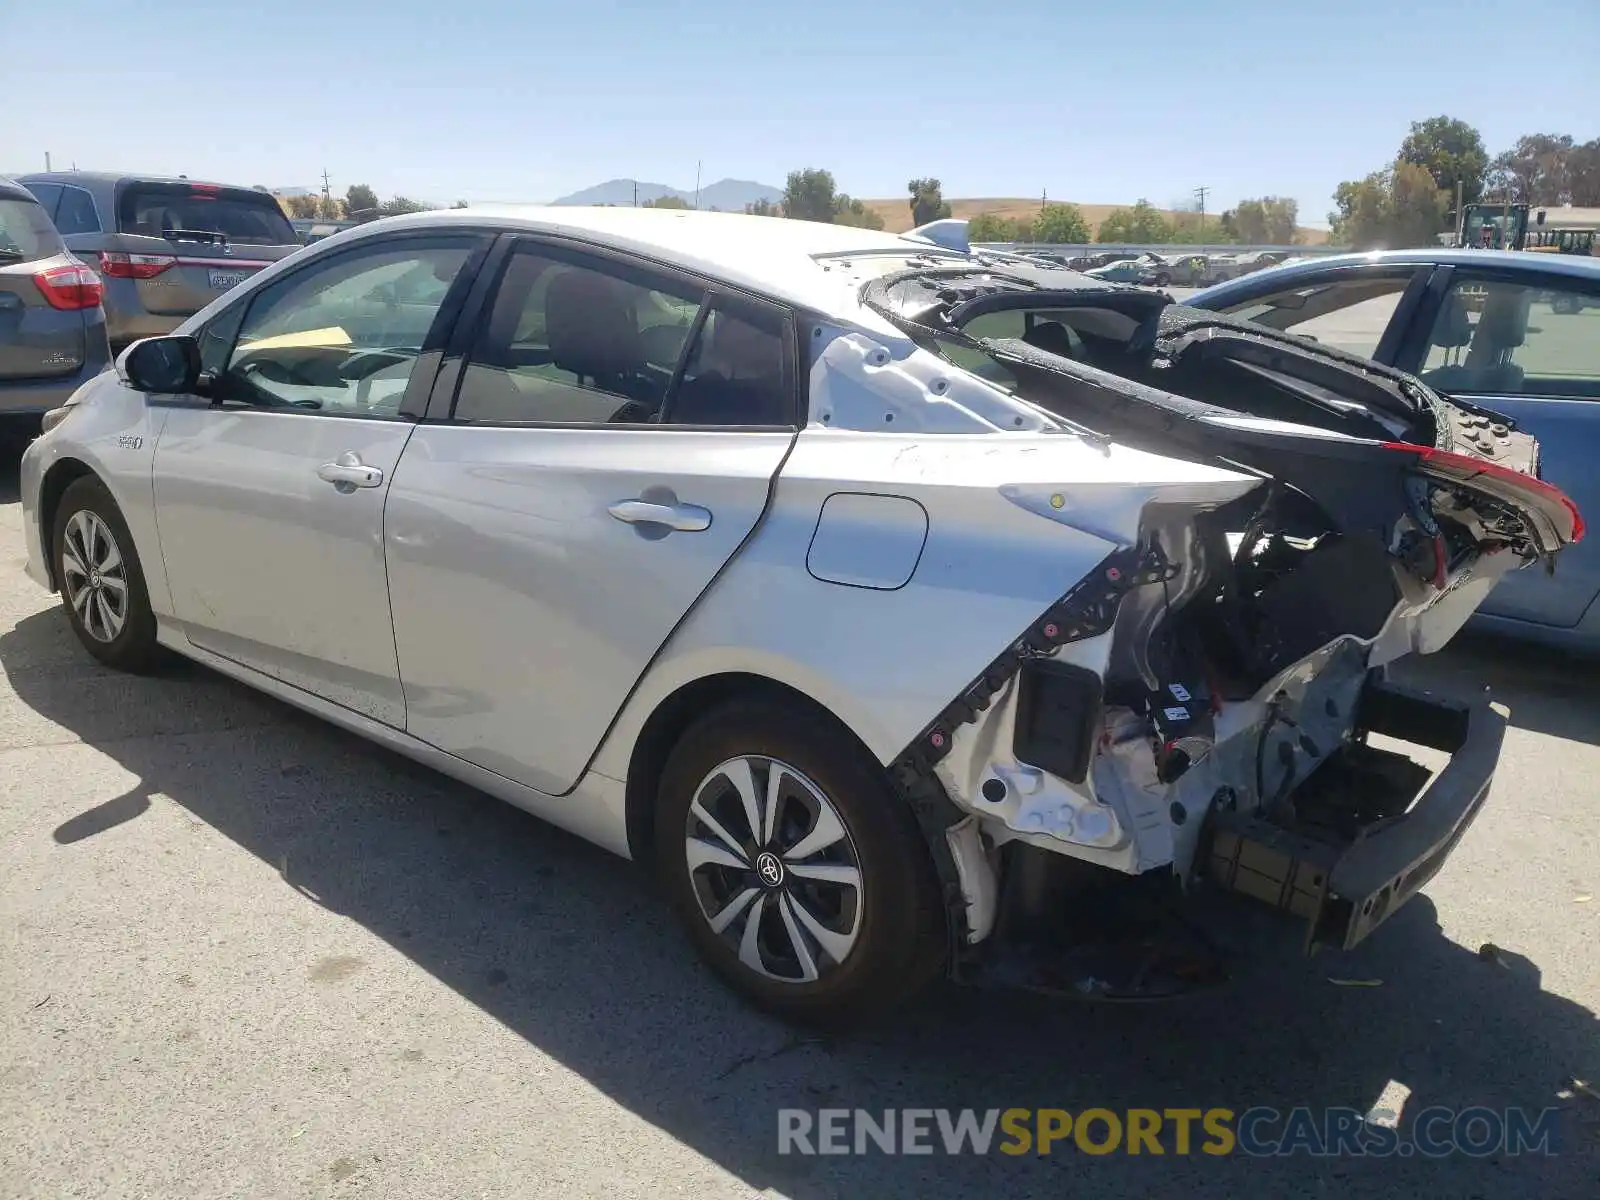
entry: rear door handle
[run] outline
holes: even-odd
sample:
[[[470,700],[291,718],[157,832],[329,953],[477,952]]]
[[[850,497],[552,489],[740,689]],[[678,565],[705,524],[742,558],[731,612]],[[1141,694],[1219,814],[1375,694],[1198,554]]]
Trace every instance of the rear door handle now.
[[[334,462],[325,463],[317,468],[317,476],[324,481],[333,484],[341,491],[348,491],[357,488],[370,488],[380,486],[384,477],[381,469],[363,463],[358,454],[352,451],[347,451],[340,454]]]
[[[681,532],[699,532],[710,528],[713,514],[705,508],[685,503],[659,503],[636,498],[613,503],[607,508],[610,515],[622,522],[637,525],[654,525]]]

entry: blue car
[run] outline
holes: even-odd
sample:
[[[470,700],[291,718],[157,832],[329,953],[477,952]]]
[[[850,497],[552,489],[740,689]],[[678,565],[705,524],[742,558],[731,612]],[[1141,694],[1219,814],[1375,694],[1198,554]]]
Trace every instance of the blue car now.
[[[1565,491],[1589,520],[1600,514],[1600,259],[1486,250],[1417,249],[1333,256],[1284,265],[1206,289],[1185,303],[1305,336],[1416,374],[1439,391],[1504,414],[1541,444],[1541,476]],[[1600,653],[1600,546],[1593,539],[1563,551],[1552,574],[1529,570],[1508,575],[1473,618],[1479,627],[1573,649]]]

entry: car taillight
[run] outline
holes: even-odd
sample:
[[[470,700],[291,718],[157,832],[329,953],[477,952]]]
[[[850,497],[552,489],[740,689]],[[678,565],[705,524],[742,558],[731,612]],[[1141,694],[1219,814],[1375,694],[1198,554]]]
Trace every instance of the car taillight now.
[[[81,262],[52,268],[36,273],[33,278],[46,302],[57,310],[80,310],[94,308],[102,302],[104,290],[100,277],[89,267]]]
[[[1513,482],[1549,500],[1556,501],[1568,511],[1572,520],[1571,543],[1582,541],[1586,531],[1585,521],[1573,500],[1562,490],[1530,474],[1472,455],[1406,443],[1382,443],[1384,449],[1415,455],[1421,463],[1452,473],[1482,476]]]
[[[104,275],[115,278],[146,279],[157,276],[176,264],[176,257],[171,255],[128,253],[124,252],[100,252],[100,269]]]

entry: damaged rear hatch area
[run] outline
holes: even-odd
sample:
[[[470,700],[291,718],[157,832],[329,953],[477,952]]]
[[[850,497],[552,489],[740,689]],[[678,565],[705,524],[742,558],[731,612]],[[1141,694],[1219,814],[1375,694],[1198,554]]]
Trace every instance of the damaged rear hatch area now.
[[[1221,506],[1150,505],[1125,563],[1109,561],[1103,621],[1085,628],[1074,610],[1046,614],[1023,641],[1016,685],[981,686],[933,724],[939,749],[921,751],[953,799],[985,824],[989,862],[1000,880],[1041,850],[1140,875],[1160,870],[1264,901],[1307,922],[1307,943],[1353,947],[1434,875],[1486,799],[1506,721],[1486,700],[1463,706],[1395,687],[1380,668],[1406,654],[1442,648],[1508,570],[1555,566],[1558,553],[1585,533],[1572,500],[1539,477],[1539,445],[1503,415],[1443,399],[1415,378],[1297,337],[1172,303],[1166,295],[1100,284],[1073,272],[970,262],[888,274],[863,286],[862,300],[928,350],[1096,438],[1255,476],[1261,484]],[[1376,733],[1450,754],[1437,774],[1368,740]],[[972,941],[1008,923],[1003,900],[996,916]],[[1103,837],[1084,836],[1098,811]],[[1129,566],[1153,562],[1162,569],[1136,575]],[[1034,799],[1012,803],[1019,781]],[[1037,798],[1061,795],[1055,814]]]

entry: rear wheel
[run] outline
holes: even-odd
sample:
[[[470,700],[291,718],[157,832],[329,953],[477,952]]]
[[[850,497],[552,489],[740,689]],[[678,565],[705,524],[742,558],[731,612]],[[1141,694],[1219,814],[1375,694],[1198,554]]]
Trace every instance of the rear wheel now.
[[[97,478],[85,477],[72,482],[63,493],[55,514],[52,543],[56,578],[70,625],[87,650],[104,664],[126,671],[141,672],[150,669],[159,660],[156,625],[134,543],[117,505],[104,485]]]
[[[825,720],[779,703],[729,705],[708,714],[685,734],[669,758],[660,786],[655,846],[660,872],[689,935],[713,969],[755,1003],[791,1019],[830,1025],[849,1024],[902,1003],[936,974],[944,958],[945,923],[932,863],[906,803],[892,791],[880,766]]]

